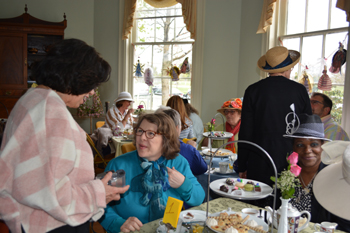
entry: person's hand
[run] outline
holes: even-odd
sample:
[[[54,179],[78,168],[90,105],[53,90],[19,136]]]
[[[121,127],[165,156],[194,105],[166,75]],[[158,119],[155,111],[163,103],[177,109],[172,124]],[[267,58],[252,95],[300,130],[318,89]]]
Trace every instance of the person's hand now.
[[[247,171],[243,172],[239,172],[239,177],[242,178],[247,178]]]
[[[143,225],[141,221],[138,218],[134,217],[129,217],[120,228],[120,231],[123,232],[129,232],[133,231],[140,230],[140,227],[144,226]]]
[[[188,144],[194,147],[195,148],[197,148],[197,144],[196,141],[192,140],[188,140],[187,143]]]
[[[114,200],[120,200],[120,194],[122,194],[126,192],[129,188],[129,185],[128,185],[124,187],[114,187],[107,184],[108,182],[112,177],[112,172],[108,172],[104,177],[105,178],[101,179],[102,182],[105,188],[106,198],[106,204]]]
[[[127,115],[129,115],[129,116],[133,113],[134,113],[135,110],[131,108],[132,109],[128,109],[128,111]]]
[[[168,178],[170,186],[175,189],[180,187],[183,183],[185,179],[185,177],[173,167],[172,169],[168,167],[167,166],[168,174],[169,178]]]

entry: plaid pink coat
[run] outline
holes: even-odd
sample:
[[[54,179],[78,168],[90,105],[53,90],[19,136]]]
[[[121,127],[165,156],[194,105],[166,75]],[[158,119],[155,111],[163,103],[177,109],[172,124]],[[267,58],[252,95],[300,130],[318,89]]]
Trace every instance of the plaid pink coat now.
[[[104,186],[100,180],[94,180],[93,159],[91,149],[86,141],[86,134],[74,120],[63,101],[54,91],[45,89],[36,88],[29,90],[17,103],[8,120],[0,152],[0,216],[6,223],[12,232],[21,232],[21,224],[27,233],[47,232],[63,225],[77,226],[87,221],[92,217],[95,221],[101,217],[106,206]]]

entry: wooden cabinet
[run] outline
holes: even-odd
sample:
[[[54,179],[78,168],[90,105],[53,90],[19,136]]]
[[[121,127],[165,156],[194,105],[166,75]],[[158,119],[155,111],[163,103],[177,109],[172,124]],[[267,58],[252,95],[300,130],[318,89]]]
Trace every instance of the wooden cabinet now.
[[[46,54],[52,45],[64,38],[64,31],[67,25],[66,16],[63,14],[63,21],[59,22],[50,22],[41,20],[34,17],[27,13],[27,6],[25,6],[25,13],[20,16],[14,18],[0,19],[0,100],[7,108],[9,112],[11,111],[17,101],[35,81],[35,79],[31,73],[31,68],[35,62],[40,61]],[[8,118],[5,108],[0,103],[0,118]]]

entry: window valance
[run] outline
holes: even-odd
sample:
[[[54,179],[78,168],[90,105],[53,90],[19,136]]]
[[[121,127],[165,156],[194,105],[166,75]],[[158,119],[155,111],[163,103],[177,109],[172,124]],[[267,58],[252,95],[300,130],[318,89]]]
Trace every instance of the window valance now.
[[[272,24],[273,19],[273,15],[276,3],[277,0],[264,0],[261,16],[257,32],[256,32],[257,34],[266,32],[268,27]]]

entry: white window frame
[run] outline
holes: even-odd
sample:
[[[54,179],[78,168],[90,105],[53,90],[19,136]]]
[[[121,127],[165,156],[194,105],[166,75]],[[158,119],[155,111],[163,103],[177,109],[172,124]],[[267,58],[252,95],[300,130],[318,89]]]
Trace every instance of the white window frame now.
[[[263,34],[262,44],[262,48],[261,55],[265,54],[267,50],[273,47],[280,45],[278,40],[279,36],[283,34],[286,30],[287,12],[287,0],[282,0],[280,1],[276,1],[276,6],[274,11],[273,22],[271,26],[270,26],[265,34]],[[344,85],[343,109],[342,112],[342,127],[349,135],[350,131],[350,66],[348,61],[346,64],[346,71]],[[267,74],[264,72],[260,72],[261,79],[262,78],[266,77]],[[350,48],[349,41],[349,35],[348,37],[347,46],[347,52]],[[324,30],[325,32],[332,31],[336,31],[337,29],[333,30],[332,28],[328,30]],[[347,62],[350,58],[350,53],[347,53]],[[348,32],[350,36],[350,27],[348,27]],[[344,13],[344,20],[345,18],[345,11]]]
[[[191,104],[201,113],[202,82],[203,71],[203,67],[204,33],[204,23],[205,1],[197,0],[197,20],[196,39],[193,45],[192,58],[192,68],[191,93],[192,97],[191,100]],[[124,4],[125,0],[120,0],[119,9],[119,43],[118,66],[118,93],[125,91],[130,92],[132,96],[134,95],[133,90],[133,47],[131,43],[132,39],[132,32],[129,36],[129,39],[123,40],[121,38],[123,25],[124,9]]]

